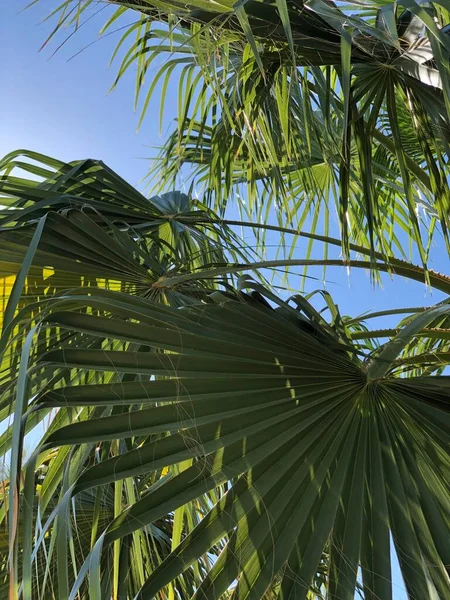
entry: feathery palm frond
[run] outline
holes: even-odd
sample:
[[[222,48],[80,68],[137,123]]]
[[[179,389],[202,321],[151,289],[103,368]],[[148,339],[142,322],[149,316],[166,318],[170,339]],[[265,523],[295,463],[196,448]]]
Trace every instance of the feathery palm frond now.
[[[449,13],[443,5],[431,2],[426,8],[412,0],[402,12],[395,3],[357,2],[339,5],[321,0],[231,3],[197,0],[187,3],[146,1],[111,2],[120,6],[106,25],[111,28],[129,7],[137,11],[137,21],[121,36],[120,47],[128,44],[118,78],[132,65],[137,65],[137,90],[142,90],[149,69],[163,60],[146,93],[144,112],[159,82],[162,86],[162,105],[172,75],[179,79],[179,123],[164,147],[156,169],[160,187],[174,182],[183,165],[191,165],[194,174],[204,183],[216,210],[223,209],[229,197],[247,199],[241,209],[264,219],[269,207],[276,207],[281,225],[308,226],[314,232],[321,222],[328,232],[333,205],[339,214],[344,256],[348,257],[350,240],[383,252],[386,256],[403,245],[396,236],[401,229],[417,243],[423,265],[427,263],[427,229],[421,222],[419,211],[423,208],[432,222],[431,236],[437,219],[446,239],[450,212],[447,161],[450,95],[448,64],[450,41],[447,32]],[[66,2],[61,6],[60,25],[75,22],[91,2]],[[316,205],[323,207],[321,220],[313,218]]]

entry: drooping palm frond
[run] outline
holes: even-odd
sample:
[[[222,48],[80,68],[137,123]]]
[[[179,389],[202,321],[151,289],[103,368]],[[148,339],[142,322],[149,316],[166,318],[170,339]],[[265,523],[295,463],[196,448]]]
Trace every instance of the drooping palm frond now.
[[[447,154],[449,131],[448,25],[450,16],[443,4],[431,3],[425,8],[412,0],[402,11],[397,5],[374,2],[337,5],[330,2],[246,2],[241,4],[196,1],[186,4],[147,1],[111,3],[121,5],[106,26],[112,28],[128,8],[137,10],[137,20],[120,39],[122,48],[129,42],[119,73],[119,78],[132,64],[138,67],[137,89],[141,91],[152,67],[163,59],[158,72],[151,79],[144,103],[144,111],[159,82],[162,86],[162,104],[172,75],[179,76],[179,104],[178,125],[164,148],[157,172],[160,186],[174,181],[182,165],[191,165],[194,174],[204,182],[217,211],[231,197],[245,197],[244,210],[265,219],[269,207],[276,207],[281,224],[307,225],[313,231],[323,225],[326,234],[335,205],[339,215],[344,254],[348,257],[349,239],[388,254],[402,243],[396,236],[400,228],[415,241],[425,265],[429,243],[417,213],[424,208],[432,222],[439,221],[447,240],[449,201]],[[92,2],[65,2],[60,10],[61,25],[77,21]],[[320,219],[314,216],[317,204],[324,208]]]
[[[137,241],[142,232],[154,242],[158,240],[164,252],[176,261],[188,260],[192,262],[191,268],[195,268],[210,261],[219,262],[226,259],[223,248],[227,248],[230,256],[243,258],[244,254],[239,248],[238,240],[228,228],[214,226],[217,219],[212,211],[191,195],[174,192],[153,197],[149,199],[100,161],[90,159],[68,163],[34,152],[19,150],[4,157],[0,164],[1,181],[0,192],[0,205],[9,210],[1,210],[0,223],[3,239],[7,239],[7,234],[20,228],[21,234],[25,236],[26,227],[51,212],[57,212],[68,216],[71,209],[86,212],[91,220],[104,230],[114,226],[119,232],[132,231],[131,237]]]
[[[18,151],[8,155],[0,162],[0,247],[2,252],[0,273],[3,280],[3,329],[7,326],[18,307],[19,298],[28,298],[28,303],[48,293],[59,293],[84,285],[99,285],[146,296],[157,293],[154,283],[162,278],[194,270],[208,265],[249,258],[249,254],[241,248],[241,242],[228,226],[219,223],[214,213],[199,201],[186,194],[172,192],[148,199],[100,161],[93,160],[75,161],[69,164],[30,151]],[[27,283],[26,293],[20,287]]]

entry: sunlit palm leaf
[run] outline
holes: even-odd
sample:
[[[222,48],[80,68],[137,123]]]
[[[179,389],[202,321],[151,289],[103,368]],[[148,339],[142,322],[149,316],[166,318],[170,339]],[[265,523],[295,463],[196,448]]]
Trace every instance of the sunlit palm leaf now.
[[[448,11],[434,2],[426,9],[412,1],[402,13],[395,5],[373,2],[341,5],[315,0],[306,3],[278,2],[217,3],[199,0],[185,4],[147,1],[113,2],[121,5],[116,16],[122,15],[124,7],[136,9],[138,21],[120,39],[123,48],[136,33],[120,67],[119,78],[132,65],[138,65],[137,91],[142,90],[148,70],[163,61],[158,73],[151,81],[143,106],[144,112],[159,81],[162,85],[162,108],[170,77],[179,78],[178,126],[164,148],[161,161],[156,168],[158,186],[172,184],[184,164],[194,168],[183,173],[199,177],[209,191],[216,209],[221,209],[230,197],[247,199],[244,209],[261,218],[269,205],[276,208],[281,225],[306,223],[314,230],[319,224],[307,217],[313,205],[336,202],[341,224],[344,255],[349,255],[348,239],[388,253],[401,243],[392,234],[401,227],[417,244],[422,262],[426,265],[428,241],[417,212],[419,206],[436,215],[446,236],[450,206],[446,160],[449,132],[448,34]],[[90,2],[73,3],[65,1],[61,25],[76,22]],[[315,177],[315,167],[329,170],[325,179]],[[380,151],[389,153],[383,165],[378,165]],[[117,18],[113,15],[106,29],[116,26]],[[170,29],[155,25],[156,21],[170,24]]]

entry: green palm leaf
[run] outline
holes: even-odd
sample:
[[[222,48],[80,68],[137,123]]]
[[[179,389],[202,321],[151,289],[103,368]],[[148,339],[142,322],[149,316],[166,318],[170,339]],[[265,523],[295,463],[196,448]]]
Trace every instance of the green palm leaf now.
[[[129,317],[110,324],[109,337],[128,341],[128,351],[75,350],[65,345],[37,358],[39,365],[67,366],[81,372],[98,371],[163,376],[161,380],[115,385],[66,386],[53,391],[45,387],[34,402],[33,412],[51,406],[131,406],[126,416],[113,414],[61,427],[46,437],[36,455],[55,447],[81,447],[104,440],[129,440],[130,451],[102,461],[68,479],[66,497],[157,471],[164,466],[180,465],[190,457],[192,464],[169,479],[159,482],[113,519],[103,531],[90,558],[90,595],[95,598],[105,573],[101,561],[110,547],[223,484],[229,489],[206,513],[198,524],[154,571],[150,572],[137,598],[151,598],[180,576],[219,541],[230,536],[225,549],[203,577],[193,597],[220,598],[236,579],[235,598],[261,598],[275,580],[279,580],[279,597],[306,597],[324,552],[329,551],[329,568],[324,591],[329,598],[353,597],[359,568],[368,597],[391,598],[390,535],[394,542],[410,598],[427,598],[432,590],[443,598],[448,588],[448,487],[450,464],[448,449],[448,378],[443,376],[398,378],[397,347],[363,358],[333,328],[323,326],[282,303],[278,310],[219,295],[211,303],[175,309],[146,301],[146,317],[130,308]],[[72,311],[49,314],[47,325],[103,337],[105,333],[98,317]],[[417,327],[450,310],[445,306],[420,316]],[[66,541],[74,535],[68,521],[57,519]],[[151,351],[131,350],[141,335]],[[132,409],[144,400],[148,408]],[[50,526],[60,507],[44,526]],[[132,450],[138,439],[146,440]]]

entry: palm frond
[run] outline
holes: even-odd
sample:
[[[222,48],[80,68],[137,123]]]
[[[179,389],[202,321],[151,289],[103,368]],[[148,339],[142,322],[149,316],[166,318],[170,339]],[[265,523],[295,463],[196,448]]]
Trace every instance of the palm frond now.
[[[133,65],[137,65],[137,93],[144,93],[146,76],[155,65],[159,68],[145,92],[144,113],[158,84],[162,84],[161,111],[170,79],[179,79],[178,122],[151,174],[157,174],[157,191],[174,183],[181,172],[197,178],[209,194],[210,206],[223,211],[227,201],[245,199],[240,209],[260,220],[271,206],[276,210],[280,224],[299,226],[306,222],[314,233],[319,225],[310,215],[314,207],[335,204],[340,222],[344,256],[348,257],[350,240],[387,255],[403,247],[393,232],[403,230],[417,245],[423,266],[427,264],[430,230],[420,216],[421,209],[438,221],[447,240],[449,205],[447,157],[449,134],[448,11],[434,2],[426,9],[412,0],[402,13],[395,4],[350,2],[342,6],[320,0],[305,2],[247,2],[240,4],[194,0],[187,4],[145,1],[112,2],[120,6],[105,27],[113,27],[126,8],[136,10],[136,21],[119,41],[120,48],[126,48],[118,79]],[[60,25],[75,25],[90,2],[66,2],[61,6]],[[328,216],[324,228],[331,228]]]
[[[100,531],[84,564],[69,575],[62,555],[58,555],[60,594],[80,592],[89,571],[89,598],[111,595],[110,564],[105,559],[115,547],[153,524],[222,485],[225,494],[210,505],[195,526],[157,567],[148,571],[137,598],[153,597],[191,569],[216,543],[227,542],[221,554],[196,581],[193,597],[221,598],[237,580],[232,598],[262,598],[272,585],[280,596],[307,597],[325,552],[329,563],[319,592],[329,598],[353,597],[360,569],[364,591],[370,597],[389,598],[391,594],[390,539],[392,535],[409,598],[428,598],[433,593],[444,597],[448,586],[448,486],[449,477],[448,430],[449,400],[448,377],[436,375],[402,377],[404,362],[398,358],[415,334],[449,313],[448,304],[420,313],[387,344],[365,355],[339,331],[346,324],[337,315],[329,325],[307,301],[298,297],[297,309],[246,279],[242,287],[256,290],[267,302],[215,292],[207,302],[178,309],[143,299],[144,312],[131,306],[115,321],[90,314],[80,309],[49,311],[41,327],[114,339],[125,345],[117,350],[73,348],[66,344],[32,359],[35,367],[68,367],[78,373],[107,372],[117,383],[45,386],[32,400],[31,412],[56,408],[60,410],[85,406],[94,411],[91,418],[56,428],[47,434],[27,465],[24,489],[24,521],[33,521],[35,459],[54,448],[71,448],[68,457],[79,448],[124,443],[124,453],[102,455],[95,464],[71,472],[61,490],[60,503],[43,525],[36,549],[52,542],[68,549],[75,533],[70,521],[71,498],[90,490],[103,489],[177,465],[177,471],[142,491]],[[32,556],[24,551],[31,542],[24,535],[23,570],[32,577]],[[126,577],[119,562],[118,580]],[[99,305],[93,294],[91,306]]]

